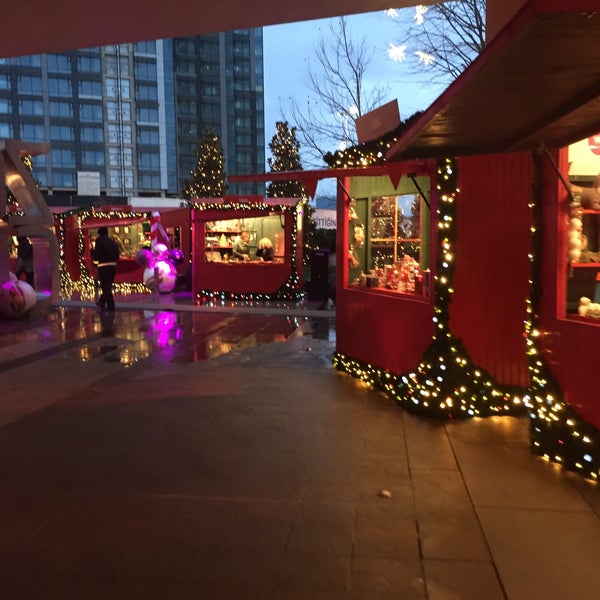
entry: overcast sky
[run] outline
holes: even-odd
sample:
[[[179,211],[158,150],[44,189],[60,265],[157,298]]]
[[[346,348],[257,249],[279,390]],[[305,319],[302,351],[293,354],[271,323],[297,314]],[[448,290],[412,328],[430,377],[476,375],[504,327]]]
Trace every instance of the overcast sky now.
[[[306,96],[307,61],[319,39],[321,33],[328,33],[331,20],[323,20],[264,27],[265,140],[266,146],[266,159],[271,155],[268,146],[275,132],[275,122],[282,119],[281,105],[287,110],[290,96],[300,101]],[[401,22],[413,19],[413,9],[405,9],[397,20],[390,19],[382,12],[351,16],[348,21],[352,38],[359,39],[365,37],[373,46],[373,57],[367,71],[366,84],[372,79],[374,85],[388,85],[390,89],[389,100],[398,99],[401,119],[405,119],[417,111],[426,109],[442,92],[443,88],[434,89],[430,86],[425,87],[403,71],[402,63],[394,62],[387,55],[390,42],[396,45],[403,43]],[[329,193],[324,184],[319,184],[318,194]],[[337,150],[334,145],[331,150]],[[316,66],[314,59],[311,63]]]

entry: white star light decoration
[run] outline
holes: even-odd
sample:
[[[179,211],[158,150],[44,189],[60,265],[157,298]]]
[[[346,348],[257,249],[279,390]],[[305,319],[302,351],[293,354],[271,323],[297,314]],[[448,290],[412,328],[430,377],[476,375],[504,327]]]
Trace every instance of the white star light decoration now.
[[[401,45],[397,46],[390,42],[387,52],[388,56],[392,61],[397,62],[402,62],[407,57],[405,56],[407,45]]]
[[[435,59],[433,55],[427,53],[422,51],[416,51],[415,54],[418,58],[420,62],[426,65],[429,65],[433,63]]]
[[[388,9],[384,11],[384,14],[389,17],[392,18],[396,18],[399,16],[399,12],[398,9],[391,8],[393,9]]]
[[[424,19],[424,15],[427,11],[429,7],[422,5],[417,5],[415,8],[415,13],[413,17],[417,25],[421,25],[423,23]]]

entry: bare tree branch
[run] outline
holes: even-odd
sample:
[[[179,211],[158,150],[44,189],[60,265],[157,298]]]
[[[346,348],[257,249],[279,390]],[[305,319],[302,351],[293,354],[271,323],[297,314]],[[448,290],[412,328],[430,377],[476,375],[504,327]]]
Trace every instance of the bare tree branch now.
[[[322,165],[324,154],[338,148],[340,144],[351,145],[356,143],[354,119],[376,108],[386,101],[389,95],[389,89],[383,87],[365,88],[363,84],[368,67],[373,57],[373,51],[366,39],[353,39],[346,18],[342,18],[331,24],[327,35],[321,35],[312,55],[313,62],[308,62],[306,100],[301,103],[293,97],[289,99],[287,110],[281,108],[282,116],[287,112],[289,116],[284,118],[287,122],[294,123],[305,154],[305,163],[315,165]]]

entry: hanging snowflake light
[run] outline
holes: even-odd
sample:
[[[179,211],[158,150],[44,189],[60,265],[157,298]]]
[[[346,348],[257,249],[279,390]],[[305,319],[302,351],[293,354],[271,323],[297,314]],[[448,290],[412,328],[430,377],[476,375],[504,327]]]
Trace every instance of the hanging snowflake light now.
[[[403,45],[397,46],[391,43],[390,42],[387,54],[390,59],[395,62],[401,62],[405,60],[406,56],[405,54],[407,46]]]
[[[433,63],[435,59],[433,55],[427,53],[422,51],[416,51],[415,54],[418,58],[420,62],[426,65],[429,65]]]
[[[415,13],[413,17],[417,25],[419,25],[423,24],[424,20],[424,15],[427,11],[429,7],[422,5],[417,5],[415,8]]]

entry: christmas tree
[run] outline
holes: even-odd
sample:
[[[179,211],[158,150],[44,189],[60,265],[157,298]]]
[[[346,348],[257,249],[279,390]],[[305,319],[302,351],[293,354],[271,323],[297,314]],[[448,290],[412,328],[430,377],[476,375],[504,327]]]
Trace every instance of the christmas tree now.
[[[197,165],[195,170],[191,172],[192,180],[187,182],[184,192],[184,196],[189,200],[195,198],[215,198],[222,197],[225,193],[227,189],[226,179],[224,171],[224,153],[221,145],[219,136],[212,129],[208,129],[200,140],[198,146],[196,153],[197,159]]]
[[[296,136],[296,127],[289,127],[287,122],[278,121],[276,125],[276,133],[269,144],[272,155],[267,161],[271,172],[294,171],[302,171],[302,166],[300,156],[300,144]],[[314,248],[314,241],[316,225],[312,215],[313,211],[308,202],[308,197],[303,184],[297,180],[275,181],[270,183],[267,188],[267,196],[274,198],[301,198],[304,202],[303,221],[304,243],[304,258],[306,262],[310,254],[309,251]]]

